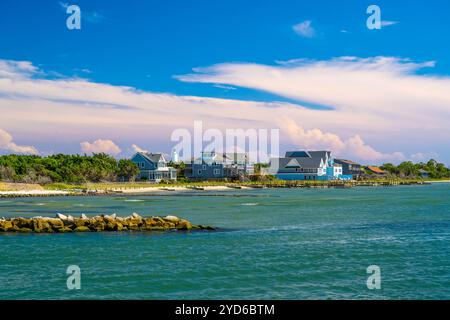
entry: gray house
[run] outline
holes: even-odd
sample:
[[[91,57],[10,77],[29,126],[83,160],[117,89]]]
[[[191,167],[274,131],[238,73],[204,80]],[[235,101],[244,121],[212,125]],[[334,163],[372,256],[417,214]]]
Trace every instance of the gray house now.
[[[154,182],[159,182],[162,180],[177,180],[177,169],[167,166],[167,161],[164,156],[160,153],[156,153],[138,152],[130,160],[137,165],[139,169],[139,173],[136,179],[143,180]]]
[[[221,158],[219,158],[215,152],[202,152],[201,158],[194,159],[189,163],[186,164],[185,173],[185,177],[189,179],[198,180],[205,180],[224,179],[224,166]]]
[[[201,157],[194,160],[190,163],[186,164],[185,175],[186,178],[196,180],[211,180],[228,178],[233,179],[241,178],[247,173],[248,161],[247,155],[242,153],[226,153],[206,152],[202,152]]]

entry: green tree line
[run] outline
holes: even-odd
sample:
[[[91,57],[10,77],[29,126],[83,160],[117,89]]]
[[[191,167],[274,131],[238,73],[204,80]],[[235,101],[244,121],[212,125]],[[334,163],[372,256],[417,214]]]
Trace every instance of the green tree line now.
[[[436,179],[449,178],[450,176],[450,169],[446,167],[443,163],[439,163],[433,159],[426,162],[414,163],[410,161],[403,162],[397,166],[390,163],[385,164],[380,168],[386,171],[393,175],[401,177],[412,177],[421,176],[421,172],[426,171],[429,175],[430,178]]]
[[[84,155],[71,155],[57,154],[46,157],[27,155],[8,155],[0,156],[0,180],[12,182],[33,183],[37,183],[41,184],[57,182],[72,183],[127,181],[134,180],[138,172],[137,166],[129,160],[123,159],[118,160],[106,154],[101,153],[90,156]]]

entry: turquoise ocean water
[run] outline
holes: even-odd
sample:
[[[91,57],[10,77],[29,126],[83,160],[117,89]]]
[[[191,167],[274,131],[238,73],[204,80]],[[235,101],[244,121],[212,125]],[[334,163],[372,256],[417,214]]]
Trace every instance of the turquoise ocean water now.
[[[93,215],[100,213],[126,215],[135,212],[145,215],[177,215],[196,223],[216,226],[222,229],[216,232],[118,233],[48,234],[0,234],[0,299],[450,299],[450,184],[434,184],[429,186],[416,186],[340,189],[288,189],[234,190],[219,192],[197,192],[125,197],[65,197],[0,199],[0,216],[53,216],[56,212]],[[66,267],[77,264],[81,270],[81,290],[68,290],[66,284]],[[366,285],[368,265],[378,265],[381,269],[381,290],[369,290]]]

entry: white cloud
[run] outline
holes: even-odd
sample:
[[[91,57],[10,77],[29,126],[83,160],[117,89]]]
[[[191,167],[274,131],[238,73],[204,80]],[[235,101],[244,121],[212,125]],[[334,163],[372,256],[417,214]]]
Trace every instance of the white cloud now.
[[[312,26],[312,21],[310,20],[306,20],[302,22],[297,24],[292,27],[295,32],[300,36],[302,37],[311,38],[315,36],[315,31],[313,27]]]
[[[143,152],[147,153],[148,151],[144,149],[141,148],[135,144],[132,144],[131,149],[132,147],[132,152],[135,153],[139,152]]]
[[[388,153],[384,153],[377,151],[373,148],[364,142],[359,135],[356,135],[345,141],[345,148],[344,152],[358,159],[375,162],[392,161],[397,162],[402,161],[406,159],[403,153],[399,152]]]
[[[27,61],[23,61],[1,60],[0,58],[0,78],[5,78],[13,80],[17,79],[17,80],[26,78],[33,74],[35,74],[38,72],[38,68],[34,66],[31,62]]]
[[[114,142],[110,140],[105,140],[99,139],[91,143],[87,142],[80,142],[81,150],[84,153],[104,153],[114,155],[120,154],[121,150]]]
[[[434,159],[440,161],[439,156],[436,152],[431,151],[429,152],[418,152],[411,155],[409,160],[413,161],[414,162],[425,162],[431,159]]]
[[[290,119],[282,119],[283,127],[290,138],[292,143],[301,149],[314,150],[330,150],[334,155],[353,158],[374,163],[377,163],[385,161],[401,161],[405,159],[405,156],[400,152],[388,153],[384,153],[377,151],[363,141],[359,135],[355,135],[345,140],[333,133],[324,132],[319,129],[314,129],[306,130]]]
[[[218,84],[215,84],[214,87],[221,89],[228,90],[226,91],[232,90],[236,90],[236,88],[231,86],[222,85]]]
[[[204,69],[197,69],[195,74],[176,77],[182,81],[211,83],[266,91],[301,103],[247,101],[144,92],[131,87],[117,86],[80,79],[45,79],[34,77],[41,72],[29,62],[15,62],[0,60],[0,126],[27,137],[27,144],[47,143],[52,150],[72,144],[77,148],[79,141],[92,141],[92,137],[107,137],[123,145],[146,144],[151,139],[152,148],[171,150],[175,143],[170,143],[170,136],[173,130],[179,128],[191,128],[194,120],[202,120],[206,127],[222,130],[236,128],[280,128],[285,132],[285,123],[278,119],[291,119],[307,132],[306,137],[320,144],[323,138],[317,138],[314,130],[336,135],[340,140],[329,138],[337,143],[347,144],[346,151],[354,150],[349,158],[369,154],[370,150],[360,151],[363,147],[356,138],[348,142],[351,137],[359,136],[368,145],[383,155],[391,155],[393,150],[408,154],[434,149],[441,155],[446,154],[446,161],[450,160],[449,150],[445,147],[450,133],[448,122],[450,115],[450,78],[443,76],[420,75],[415,72],[421,68],[434,66],[433,62],[418,63],[405,59],[386,57],[361,58],[353,57],[343,57],[322,61],[299,59],[273,66],[245,63],[230,63],[217,65]],[[293,141],[288,134],[281,134],[281,148]],[[329,110],[306,108],[302,103],[329,106]]]
[[[17,145],[17,144],[13,142],[13,139],[11,135],[6,131],[0,128],[0,150],[2,150],[7,151],[11,153],[24,154],[31,154],[36,155],[39,153],[37,149],[35,147],[31,146],[25,146]]]
[[[385,27],[394,25],[400,23],[397,21],[392,21],[382,20],[381,23],[381,27]]]
[[[296,112],[292,111],[296,120],[306,128],[321,128],[350,135],[356,133],[362,136],[371,136],[374,142],[391,144],[396,140],[398,145],[413,147],[414,137],[423,143],[421,147],[426,146],[425,140],[432,144],[444,143],[444,137],[450,134],[448,123],[450,116],[450,78],[445,76],[417,75],[416,70],[436,65],[433,61],[417,63],[410,60],[390,57],[373,57],[369,58],[341,57],[323,61],[294,60],[283,65],[272,66],[248,63],[224,63],[201,69],[195,69],[196,73],[177,77],[182,81],[208,83],[216,83],[237,86],[264,91],[311,105],[327,106],[332,110],[316,110],[297,108]]]

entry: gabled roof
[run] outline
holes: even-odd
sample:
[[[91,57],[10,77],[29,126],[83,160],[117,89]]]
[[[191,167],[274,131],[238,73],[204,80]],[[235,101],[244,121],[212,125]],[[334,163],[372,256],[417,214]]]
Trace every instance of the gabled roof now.
[[[160,161],[166,162],[166,160],[163,155],[164,154],[158,153],[157,153],[139,152],[137,153],[141,155],[149,161],[153,163],[156,163]]]
[[[378,167],[374,166],[367,166],[367,170],[368,169],[373,172],[378,174],[382,174],[386,173],[386,172]]]
[[[285,166],[285,167],[294,168],[300,168],[301,166],[297,160],[296,158],[292,158]]]
[[[298,157],[296,158],[279,158],[279,167],[280,169],[285,168],[291,168],[298,164],[298,167],[300,167],[308,169],[315,169],[320,167],[322,162],[322,158],[306,158]]]
[[[355,165],[359,165],[359,164],[353,161],[345,159],[336,159],[333,161],[347,164]]]

